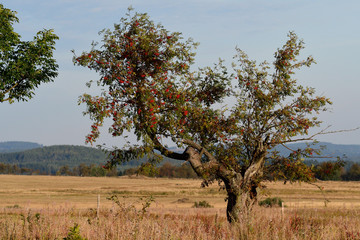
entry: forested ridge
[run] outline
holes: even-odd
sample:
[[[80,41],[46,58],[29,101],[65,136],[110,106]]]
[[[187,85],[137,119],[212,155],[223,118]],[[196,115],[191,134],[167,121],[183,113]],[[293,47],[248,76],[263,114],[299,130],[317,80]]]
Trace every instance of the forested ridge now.
[[[6,164],[14,164],[21,168],[27,168],[34,169],[42,171],[49,171],[49,169],[54,172],[62,166],[66,165],[70,167],[75,167],[82,163],[89,164],[94,164],[98,165],[106,162],[106,155],[101,151],[97,149],[88,147],[81,146],[63,145],[57,145],[55,146],[41,147],[33,149],[23,151],[19,152],[5,153],[0,154],[0,162]]]
[[[147,157],[137,160],[127,162],[112,171],[105,171],[102,167],[107,161],[106,153],[98,149],[90,147],[69,145],[64,145],[44,146],[38,143],[24,142],[2,142],[0,145],[0,174],[48,174],[88,176],[110,176],[128,174],[140,174],[150,176],[185,177],[195,177],[193,171],[189,171],[188,166],[180,166],[180,162],[166,158],[163,162],[165,165],[153,169],[146,165]],[[313,165],[316,177],[323,180],[360,180],[360,169],[359,165],[360,153],[360,145],[343,145],[327,143],[320,143],[316,146],[326,146],[321,153],[326,158],[315,158],[304,161],[309,165]],[[303,148],[307,146],[303,143],[287,145],[292,149]],[[277,149],[281,154],[286,155],[289,150],[283,147]],[[341,157],[345,161],[343,165],[336,164],[337,156]],[[176,174],[179,170],[180,174]]]
[[[0,144],[0,174],[8,173],[13,174],[17,174],[22,173],[27,174],[35,172],[42,174],[54,174],[60,170],[64,172],[70,172],[65,169],[69,169],[74,173],[74,168],[78,168],[80,166],[84,167],[85,166],[100,167],[106,163],[107,159],[107,154],[97,148],[71,145],[64,145],[44,146],[36,143],[24,142],[5,142]],[[146,162],[146,158],[130,161],[118,167],[118,171],[123,171],[129,168],[133,168]],[[165,161],[169,161],[175,166],[179,164],[178,162],[166,158]],[[14,152],[16,148],[18,151]]]

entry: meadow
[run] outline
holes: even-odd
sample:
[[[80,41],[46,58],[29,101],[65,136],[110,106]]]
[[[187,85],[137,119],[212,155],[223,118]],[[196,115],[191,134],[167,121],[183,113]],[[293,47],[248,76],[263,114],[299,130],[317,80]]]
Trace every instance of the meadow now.
[[[224,192],[216,183],[207,188],[200,188],[201,180],[130,177],[108,178],[85,177],[31,176],[0,175],[0,239],[82,239],[146,239],[360,239],[360,182],[317,182],[317,186],[306,184],[289,184],[266,182],[266,188],[261,190],[261,199],[269,197],[279,197],[284,201],[285,207],[268,208],[256,206],[250,216],[245,216],[239,224],[231,226],[226,222],[225,213],[226,205]],[[193,208],[194,202],[206,201],[212,208]]]

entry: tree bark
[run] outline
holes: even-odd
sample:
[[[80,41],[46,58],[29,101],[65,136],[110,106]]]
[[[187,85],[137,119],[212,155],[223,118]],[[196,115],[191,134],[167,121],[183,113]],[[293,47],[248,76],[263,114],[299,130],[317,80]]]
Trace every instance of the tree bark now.
[[[257,193],[253,193],[256,192],[256,187],[248,186],[240,186],[236,189],[227,189],[227,196],[228,194],[227,203],[227,207],[226,211],[227,217],[228,222],[232,224],[235,223],[239,222],[242,220],[246,220],[254,204],[256,203],[257,199]]]
[[[227,205],[226,213],[228,222],[230,223],[234,223],[239,222],[239,220],[241,209],[241,204],[240,206],[241,201],[239,201],[239,197],[241,197],[237,194],[231,193],[228,192]]]
[[[221,178],[225,184],[226,191],[228,196],[227,201],[227,210],[226,210],[228,222],[232,224],[243,220],[247,221],[246,220],[250,213],[254,204],[257,202],[257,192],[258,182],[255,180],[261,169],[253,167],[249,169],[252,173],[252,174],[244,174],[244,177],[239,173]],[[248,175],[252,175],[249,179]],[[255,165],[259,166],[258,164]]]

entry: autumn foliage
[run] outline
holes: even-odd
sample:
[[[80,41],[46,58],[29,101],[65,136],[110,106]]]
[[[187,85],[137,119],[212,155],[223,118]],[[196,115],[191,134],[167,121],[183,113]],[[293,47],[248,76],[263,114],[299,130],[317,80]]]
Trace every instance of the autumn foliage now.
[[[184,40],[180,33],[167,31],[161,24],[155,25],[146,14],[133,13],[130,11],[113,30],[102,30],[102,46],[94,44],[91,50],[74,57],[74,64],[86,67],[99,73],[100,77],[97,84],[105,89],[100,96],[83,95],[79,100],[87,106],[86,112],[93,121],[91,132],[87,137],[87,142],[93,143],[100,133],[99,128],[107,117],[113,120],[109,131],[114,137],[123,136],[129,131],[136,135],[138,142],[110,151],[107,167],[146,155],[151,163],[161,161],[163,155],[181,161],[188,161],[198,176],[204,179],[204,186],[216,180],[222,183],[228,194],[227,218],[231,222],[236,222],[244,209],[249,209],[257,198],[257,190],[265,178],[290,180],[314,181],[314,174],[303,162],[303,158],[311,155],[316,151],[312,148],[300,149],[291,149],[288,157],[281,156],[273,150],[275,146],[301,140],[311,140],[317,135],[309,136],[309,129],[322,123],[314,115],[327,110],[326,106],[332,102],[324,96],[316,96],[313,88],[298,85],[293,76],[295,71],[302,67],[308,67],[315,62],[311,56],[302,61],[298,59],[304,43],[291,31],[284,46],[276,51],[272,67],[266,62],[259,64],[252,60],[240,49],[236,49],[232,71],[227,70],[222,60],[213,66],[193,71],[191,66],[194,62],[194,50],[197,44],[190,39]],[[175,152],[167,148],[166,141],[185,149],[183,152]],[[217,104],[226,102],[234,103],[222,108]]]

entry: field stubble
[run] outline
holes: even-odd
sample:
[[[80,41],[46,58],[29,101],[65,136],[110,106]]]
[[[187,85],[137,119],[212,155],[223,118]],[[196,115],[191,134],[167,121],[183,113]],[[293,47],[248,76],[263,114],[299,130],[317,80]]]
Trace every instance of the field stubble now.
[[[319,186],[324,188],[322,192],[315,186],[307,184],[298,184],[266,183],[267,188],[261,191],[263,197],[279,197],[283,199],[286,206],[283,213],[280,208],[266,208],[256,207],[251,216],[245,217],[241,223],[234,227],[228,225],[225,218],[226,194],[216,183],[208,188],[200,188],[201,180],[194,180],[133,177],[107,178],[36,176],[22,176],[0,175],[0,239],[63,239],[68,233],[70,228],[79,224],[80,234],[89,239],[360,239],[360,182],[318,182]],[[207,201],[214,208],[200,209],[191,208],[195,201]],[[119,198],[118,204],[105,198],[115,195]],[[97,195],[101,196],[99,213],[97,211]],[[154,198],[154,202],[150,201],[149,195]]]

